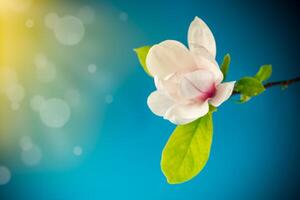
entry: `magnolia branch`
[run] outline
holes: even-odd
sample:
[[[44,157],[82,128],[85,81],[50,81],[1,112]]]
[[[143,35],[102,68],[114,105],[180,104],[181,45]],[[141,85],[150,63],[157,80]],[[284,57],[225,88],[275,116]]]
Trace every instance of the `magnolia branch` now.
[[[294,83],[299,82],[300,82],[300,76],[296,77],[295,78],[286,80],[278,81],[271,82],[264,84],[264,86],[266,89],[274,86],[279,86],[286,87]],[[235,92],[235,90],[232,94],[232,96],[235,95],[240,94],[239,92]]]

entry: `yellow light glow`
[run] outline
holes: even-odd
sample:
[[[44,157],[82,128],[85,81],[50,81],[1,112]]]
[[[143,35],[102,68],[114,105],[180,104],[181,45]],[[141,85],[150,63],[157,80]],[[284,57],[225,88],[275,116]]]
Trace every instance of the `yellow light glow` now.
[[[21,12],[26,10],[30,8],[32,1],[30,0],[1,0],[0,3],[0,10],[2,13],[5,12],[13,12],[11,11],[17,12]]]

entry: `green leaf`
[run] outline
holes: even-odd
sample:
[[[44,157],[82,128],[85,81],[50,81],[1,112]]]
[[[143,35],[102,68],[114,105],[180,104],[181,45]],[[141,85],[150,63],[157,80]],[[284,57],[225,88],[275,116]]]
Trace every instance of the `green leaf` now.
[[[255,78],[259,80],[261,82],[265,81],[270,78],[270,77],[272,73],[272,65],[265,65],[261,66],[259,70],[255,76]]]
[[[244,103],[248,102],[251,98],[251,97],[241,94],[240,97],[239,103]]]
[[[221,65],[221,70],[223,74],[224,78],[223,80],[225,80],[228,72],[229,71],[229,67],[231,60],[230,54],[226,54],[223,59],[223,61]]]
[[[185,125],[181,125],[177,127],[169,139],[164,149],[162,154],[161,165],[162,170],[167,179],[168,183],[173,184],[177,184],[185,182],[191,179],[199,173],[204,167],[209,157],[212,140],[213,132],[212,114],[210,111],[208,114],[201,118],[195,121]]]
[[[263,85],[258,79],[251,77],[245,77],[241,79],[235,84],[235,91],[240,93],[246,96],[253,97],[251,96],[256,96],[264,91],[265,89]]]
[[[209,112],[211,112],[212,113],[217,111],[217,108],[215,106],[211,105],[209,105]]]
[[[134,49],[134,50],[136,53],[138,57],[140,63],[146,73],[150,76],[152,76],[148,70],[146,64],[146,58],[149,51],[151,47],[152,46],[145,46],[138,48]]]

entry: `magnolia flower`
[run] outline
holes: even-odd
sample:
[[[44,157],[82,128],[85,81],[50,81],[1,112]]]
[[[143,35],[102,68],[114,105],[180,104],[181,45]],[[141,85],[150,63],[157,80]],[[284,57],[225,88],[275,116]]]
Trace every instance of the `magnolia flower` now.
[[[146,58],[146,64],[149,71],[154,78],[155,84],[157,90],[151,93],[147,101],[149,107],[154,114],[161,116],[175,124],[187,124],[205,115],[209,112],[209,104],[218,107],[231,96],[235,82],[231,82],[221,83],[223,79],[223,75],[215,59],[216,53],[216,47],[215,40],[211,31],[207,25],[200,18],[196,17],[190,25],[188,32],[188,43],[189,49],[185,47],[182,43],[172,40],[167,40],[155,45],[150,49]]]

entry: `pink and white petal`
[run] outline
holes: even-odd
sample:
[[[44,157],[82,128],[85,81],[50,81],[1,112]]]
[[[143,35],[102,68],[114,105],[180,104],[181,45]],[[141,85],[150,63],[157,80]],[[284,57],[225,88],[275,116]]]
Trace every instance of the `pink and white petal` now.
[[[216,93],[214,97],[209,101],[213,106],[217,107],[223,103],[225,101],[230,98],[231,95],[233,91],[235,83],[235,81],[231,81],[233,82],[228,82],[217,85],[216,89]]]
[[[180,92],[179,87],[179,83],[176,81],[172,80],[171,76],[168,80],[166,80],[160,79],[156,77],[154,77],[155,87],[156,85],[157,90],[162,91],[172,99],[177,102],[180,101],[182,101],[182,98],[179,92]]]
[[[154,76],[154,80],[155,86],[157,90],[164,90],[164,87],[163,80],[160,79],[156,76]]]
[[[195,18],[191,23],[189,27],[188,34],[188,38],[189,48],[192,52],[196,50],[200,47],[204,47],[215,59],[216,53],[216,45],[214,37],[211,31],[205,22],[198,17],[195,17]]]
[[[183,76],[180,86],[180,90],[182,95],[188,99],[192,99],[200,96],[210,91],[214,86],[215,81],[213,73],[205,69],[199,69],[199,70],[189,73]]]
[[[151,93],[148,98],[147,101],[148,106],[153,113],[159,116],[164,116],[169,109],[174,105],[174,101],[167,95],[164,92],[160,91],[155,91]]]
[[[183,118],[179,118],[175,116],[170,116],[170,117],[169,119],[165,118],[166,119],[170,121],[172,123],[176,125],[182,125],[190,123],[196,120],[197,119],[191,118],[193,119]]]
[[[215,81],[216,85],[217,84],[221,83],[223,79],[223,75],[222,72],[219,67],[217,62],[213,59],[208,58],[200,54],[193,54],[195,62],[196,62],[198,68],[200,69],[204,69],[208,70],[213,73]]]
[[[206,58],[213,62],[217,62],[215,60],[215,58],[205,47],[201,46],[195,46],[191,52],[194,56],[201,56]]]
[[[177,41],[173,40],[167,40],[151,47],[146,58],[147,67],[150,73],[154,76],[156,76],[161,79],[165,79],[168,75],[185,70],[195,69],[196,65],[192,55],[189,51],[184,45]]]
[[[158,76],[154,76],[154,82],[157,89],[158,90],[166,90],[169,86],[173,87],[180,82],[177,78],[176,74],[172,74],[168,76],[164,79],[159,78]]]
[[[194,102],[187,104],[177,104],[171,107],[166,113],[164,117],[166,119],[167,119],[173,123],[179,125],[186,124],[191,122],[207,114],[209,110],[209,105],[207,101],[203,101],[205,102]]]

